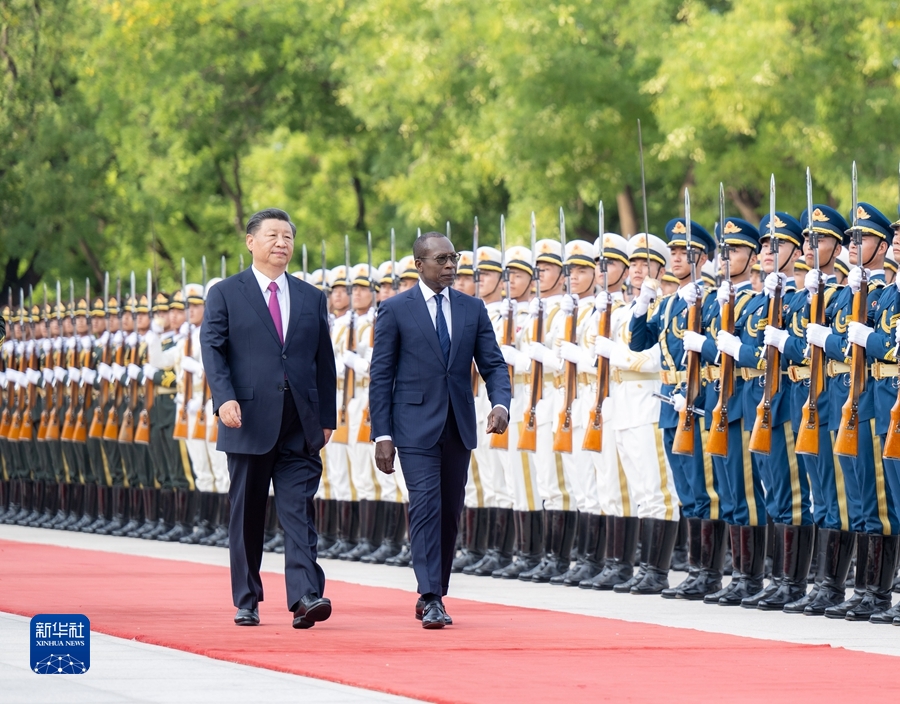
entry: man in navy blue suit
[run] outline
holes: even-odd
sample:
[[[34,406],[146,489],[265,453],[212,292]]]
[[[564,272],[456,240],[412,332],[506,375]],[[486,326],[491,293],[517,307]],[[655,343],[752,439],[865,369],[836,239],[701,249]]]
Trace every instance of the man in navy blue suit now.
[[[232,590],[238,625],[258,625],[258,603],[263,600],[263,588],[259,573],[263,550],[265,513],[270,480],[274,485],[276,507],[285,537],[285,573],[288,607],[294,614],[293,628],[307,628],[330,617],[332,606],[324,596],[324,573],[317,563],[313,500],[323,470],[319,454],[336,426],[336,375],[325,297],[317,288],[285,274],[293,252],[296,229],[285,211],[268,209],[252,215],[246,226],[246,244],[253,257],[252,266],[210,288],[200,335],[203,362],[219,424],[217,449],[227,453],[230,485],[231,516],[229,530]]]
[[[414,257],[419,276],[419,285],[382,303],[378,312],[370,374],[369,398],[372,432],[376,440],[375,460],[379,470],[391,474],[397,448],[409,492],[409,529],[413,564],[421,597],[416,606],[416,616],[428,630],[451,624],[441,598],[447,594],[471,449],[476,447],[476,418],[470,371],[474,359],[493,406],[487,422],[487,433],[503,433],[507,429],[511,394],[508,372],[483,302],[452,289],[458,257],[450,240],[437,232],[423,234],[414,244]]]

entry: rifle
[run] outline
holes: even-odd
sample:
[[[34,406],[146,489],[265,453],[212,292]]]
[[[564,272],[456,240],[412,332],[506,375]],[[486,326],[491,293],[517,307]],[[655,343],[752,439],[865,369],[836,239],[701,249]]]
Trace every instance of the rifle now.
[[[479,241],[479,229],[477,215],[474,219],[473,238],[473,261],[472,265],[473,271],[473,282],[475,289],[475,297],[480,300],[479,281],[479,274],[477,266],[477,253]],[[477,397],[479,389],[479,374],[477,368],[473,360],[471,367],[471,384],[473,397]]]
[[[590,413],[589,422],[585,432],[582,449],[595,452],[602,452],[603,447],[602,416],[602,406],[605,400],[609,396],[610,378],[610,368],[609,359],[598,355],[597,362],[597,392],[595,405]],[[606,305],[598,320],[598,335],[609,339],[611,332],[611,319],[612,299],[609,293],[608,276],[608,264],[605,258],[604,237],[605,227],[603,202],[599,202],[599,230],[600,248],[598,266],[603,275],[604,289],[601,295],[605,298]],[[650,236],[645,231],[645,239]],[[647,245],[649,253],[649,239],[647,239]]]
[[[123,403],[124,385],[121,380],[115,379],[115,392],[108,413],[102,439],[117,443],[119,436],[119,423],[118,410]],[[117,275],[117,289],[116,294],[118,305],[119,327],[120,334],[123,338],[122,344],[117,346],[115,352],[115,365],[121,368],[124,363],[124,331],[122,325],[123,314],[126,303],[122,300],[121,291],[121,278]]]
[[[734,359],[729,355],[720,355],[719,396],[717,403],[712,413],[712,419],[705,451],[714,456],[726,457],[728,453],[728,404],[734,393]],[[735,292],[731,281],[730,262],[730,248],[725,237],[724,198],[724,187],[720,181],[719,198],[719,230],[721,259],[723,263],[725,279],[729,287],[729,299],[721,311],[721,328],[730,334],[734,334],[735,321],[734,317],[735,301]]]
[[[505,218],[501,214],[500,225],[500,240],[502,276],[505,286],[507,305],[511,305],[512,303],[508,269],[506,265],[506,245]],[[503,336],[503,345],[515,345],[515,322],[514,316],[511,312],[504,321]],[[505,432],[501,434],[495,433],[491,435],[489,448],[505,450],[509,448],[509,434]],[[511,395],[514,393],[514,369],[513,365],[507,365],[510,384]]]
[[[65,442],[71,442],[73,438],[76,415],[76,407],[78,399],[78,383],[70,379],[68,385],[69,397],[68,404],[64,418],[60,439]],[[70,365],[68,353],[65,356],[67,363],[67,367],[75,365],[78,359],[78,346],[79,342],[77,333],[74,330],[75,307],[74,294],[74,282],[70,277],[70,315],[72,319],[73,335],[74,344]]]
[[[44,393],[44,405],[40,417],[37,435],[37,439],[40,443],[46,440],[48,425],[50,405],[53,399],[53,393],[52,386],[45,384]],[[45,335],[47,340],[50,341],[49,326],[49,318],[47,314],[48,298],[46,282],[43,286],[44,300],[42,311],[43,321],[45,324]],[[51,347],[50,352],[48,352],[44,360],[44,368],[48,368],[52,371],[53,352]]]
[[[577,394],[577,364],[567,361],[565,371],[565,401],[564,408],[560,411],[557,430],[553,440],[553,451],[571,453],[573,448],[573,436],[572,406]],[[560,207],[560,237],[563,262],[563,272],[566,278],[566,295],[571,297],[571,279],[570,268],[566,261],[566,238],[564,212]],[[574,344],[576,341],[578,308],[575,300],[573,311],[567,317],[565,325],[565,340]]]
[[[49,410],[45,439],[55,441],[60,439],[60,413],[62,409],[64,400],[64,385],[60,382],[55,390],[50,390],[50,396],[53,402]],[[56,288],[56,313],[60,343],[60,348],[53,359],[51,352],[52,363],[50,365],[55,371],[55,367],[62,367],[63,359],[62,341],[63,339],[61,282],[57,279]]]
[[[525,423],[517,444],[517,449],[522,451],[536,452],[536,408],[542,397],[543,385],[543,364],[532,360],[531,383],[531,401],[525,413]],[[544,308],[541,295],[537,256],[535,215],[532,211],[531,220],[531,247],[533,258],[533,279],[535,283],[536,299],[538,303],[538,313],[533,323],[532,341],[543,344],[544,336]]]
[[[349,414],[348,407],[355,394],[355,375],[352,369],[345,367],[343,383],[343,390],[341,407],[338,411],[337,426],[330,441],[340,444],[349,444]],[[347,330],[347,342],[346,347],[347,351],[355,351],[355,312],[351,304],[348,312],[349,320]],[[348,290],[350,285],[349,237],[345,234],[345,275],[347,279]]]
[[[843,456],[858,456],[859,399],[865,390],[867,377],[866,352],[865,347],[852,343],[851,352],[850,388],[848,397],[842,408],[841,420],[834,444],[834,453]],[[861,270],[860,288],[853,297],[851,320],[866,325],[868,317],[868,278],[862,258],[862,232],[858,227],[858,208],[857,171],[855,160],[852,166],[852,203],[853,215],[852,238],[857,250],[857,265]]]
[[[11,426],[11,410],[14,404],[15,390],[15,384],[7,384],[7,396],[0,421],[0,438],[8,439]],[[11,322],[13,315],[13,297],[11,286],[8,290],[8,303],[9,315],[8,328],[7,332],[11,332]],[[9,361],[4,360],[4,370],[15,367],[15,354],[13,345],[9,355]]]
[[[818,398],[824,390],[824,349],[814,345],[809,345],[810,363],[809,396],[801,411],[801,420],[795,445],[796,452],[800,454],[819,455],[819,429],[820,421],[818,409]],[[819,235],[813,228],[813,210],[812,187],[810,169],[807,168],[806,176],[807,190],[807,223],[809,243],[814,259],[814,268],[818,274],[818,285],[810,305],[810,321],[816,324],[825,325],[825,284],[819,268],[820,264],[818,251]]]
[[[371,232],[367,232],[367,273],[370,291],[372,298],[372,307],[376,316],[377,314],[376,293],[372,265],[372,245]],[[369,404],[367,400],[362,413],[361,422],[357,437],[357,442],[371,442],[371,424]],[[374,334],[375,326],[374,319],[370,329],[370,335],[369,346],[371,350],[374,346]]]
[[[21,423],[19,436],[19,440],[26,441],[32,441],[34,437],[33,416],[34,400],[37,393],[37,388],[29,383],[26,389],[26,400]],[[31,325],[30,329],[32,346],[26,366],[26,370],[36,370],[38,367],[36,329],[33,311],[33,286],[30,286],[29,294],[28,309],[32,314],[30,319]],[[23,317],[23,331],[25,325]]]
[[[87,436],[94,439],[102,439],[104,431],[103,410],[109,402],[109,381],[103,377],[100,381],[100,396],[98,404],[94,409],[92,421]],[[106,341],[101,353],[101,363],[109,366],[110,358],[110,347],[112,335],[109,329],[109,273],[105,272],[104,279],[103,304],[107,322]]]
[[[900,459],[900,385],[898,385],[898,392],[897,399],[890,412],[890,422],[883,451],[884,457],[896,460]],[[900,173],[898,173],[898,190],[900,190]],[[896,361],[898,351],[895,347],[894,356]]]
[[[144,378],[145,398],[144,408],[140,412],[137,427],[134,432],[134,443],[146,445],[150,442],[150,423],[149,412],[152,408],[154,400],[154,388],[152,379]],[[148,315],[151,316],[151,325],[152,323],[152,307],[153,303],[152,288],[152,272],[148,268],[147,273],[147,287]]]
[[[749,446],[751,451],[768,455],[771,451],[772,433],[772,400],[780,389],[781,373],[781,354],[777,347],[766,345],[766,363],[764,392],[757,408],[757,413],[750,439]],[[779,275],[778,244],[775,235],[775,182],[773,173],[770,183],[770,217],[769,226],[770,246],[774,261],[773,271]],[[767,326],[783,328],[782,312],[782,288],[781,277],[779,276],[769,307]]]
[[[172,437],[176,440],[189,440],[188,425],[188,404],[193,395],[193,375],[183,370],[183,384],[182,401],[176,413],[176,419]],[[181,261],[182,285],[182,297],[185,307],[187,308],[186,268],[184,257]],[[184,356],[189,358],[192,354],[192,335],[190,329],[184,343]]]
[[[86,415],[88,407],[92,399],[93,387],[85,383],[82,377],[81,386],[83,391],[81,399],[81,407],[79,410],[73,434],[73,442],[80,443],[86,443],[88,427],[87,426]],[[85,297],[88,317],[90,314],[91,303],[90,296],[90,288],[89,279],[85,279],[85,288],[86,292]],[[86,350],[82,350],[82,354],[85,354],[83,367],[91,369],[92,355],[93,357],[92,348]],[[90,329],[87,335],[90,336]]]
[[[694,404],[701,391],[701,360],[699,352],[686,351],[686,373],[685,406],[679,413],[679,420],[673,443],[672,453],[693,456],[695,448],[695,427],[697,413]],[[697,286],[697,263],[698,255],[692,244],[692,230],[690,210],[690,199],[688,189],[685,187],[685,206],[686,250],[691,269],[692,286]],[[700,294],[688,311],[687,329],[699,334],[701,330],[702,316],[702,299]]]
[[[25,403],[25,384],[19,381],[16,393],[16,406],[12,418],[11,426],[9,432],[8,440],[12,442],[17,442],[20,436],[23,414]],[[21,341],[23,348],[18,364],[19,379],[25,374],[26,364],[26,353],[24,348],[26,340],[26,329],[24,323],[25,312],[24,297],[24,291],[20,287],[20,303],[19,312],[21,336]]]
[[[210,392],[207,380],[204,373],[204,378],[201,404],[196,414],[194,429],[191,435],[191,439],[207,441],[208,430],[208,422],[206,410],[206,406]],[[204,293],[206,288],[206,276],[205,271],[202,274],[202,285]],[[224,273],[225,267],[225,259],[223,255],[222,260],[222,270]],[[188,310],[190,314],[190,306],[185,299]]]
[[[302,278],[304,282],[308,281],[308,255],[306,243],[303,243],[302,248]]]

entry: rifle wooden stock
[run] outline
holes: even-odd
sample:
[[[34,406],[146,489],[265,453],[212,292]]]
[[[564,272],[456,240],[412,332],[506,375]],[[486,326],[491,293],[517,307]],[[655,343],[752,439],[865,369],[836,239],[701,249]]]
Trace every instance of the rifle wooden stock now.
[[[178,440],[189,440],[188,402],[193,398],[193,375],[187,371],[183,371],[183,382],[182,401],[176,412],[176,420],[173,432],[173,439]],[[184,343],[184,355],[191,358],[192,336],[189,330]]]
[[[603,429],[602,406],[609,394],[610,376],[610,370],[609,359],[600,355],[597,360],[597,374],[598,382],[595,406],[591,411],[583,442],[582,449],[589,451],[602,452],[603,444]],[[598,324],[598,335],[609,339],[611,326],[610,313],[611,300],[607,299],[607,308],[600,314]],[[604,293],[600,295],[608,295]]]
[[[114,405],[110,407],[107,416],[106,423],[104,427],[102,435],[103,439],[115,442],[118,441],[119,435],[119,427],[118,412],[116,406]]]
[[[695,455],[695,430],[696,416],[693,412],[693,405],[701,390],[701,362],[699,353],[687,351],[686,373],[685,408],[679,412],[679,420],[674,437],[672,452],[676,454]],[[700,308],[702,304],[699,295],[697,301],[689,308],[687,329],[699,333],[701,325],[701,317]]]
[[[206,406],[209,399],[209,386],[205,378],[204,383],[201,405],[197,412],[196,417],[195,424],[192,435],[192,439],[197,440],[202,440],[206,441],[208,435]]]
[[[9,431],[8,433],[7,440],[11,442],[17,442],[19,439],[19,435],[21,430],[22,414],[18,409],[13,413]]]
[[[712,418],[705,450],[711,455],[725,457],[728,453],[728,439],[729,431],[728,404],[734,393],[734,360],[731,356],[722,354],[720,358],[719,397],[716,405],[712,413]],[[734,290],[722,310],[722,329],[732,334],[734,333]]]
[[[511,346],[514,345],[514,332],[515,320],[511,313],[504,321],[503,344]],[[502,434],[492,433],[489,446],[493,449],[509,450],[509,435],[505,430]],[[510,387],[511,397],[514,397],[514,367],[507,364]]]
[[[41,412],[37,434],[37,439],[40,443],[47,439],[47,431],[50,411],[46,408]]]
[[[371,441],[371,421],[368,403],[363,411],[360,426],[357,437],[357,442],[367,443]]]
[[[33,419],[31,414],[26,408],[26,412],[23,413],[19,435],[19,440],[24,441],[32,441],[34,438]]]
[[[118,437],[118,442],[124,444],[132,444],[134,441],[134,419],[133,410],[128,408],[123,415]]]
[[[88,430],[88,437],[94,439],[102,439],[104,432],[104,426],[102,410],[102,406],[100,404],[94,408],[91,423]]]
[[[85,411],[83,407],[78,412],[75,426],[73,432],[72,441],[76,443],[85,443],[87,438],[87,427],[85,417]]]
[[[4,408],[0,417],[0,438],[8,439],[11,426],[11,415],[9,407]]]
[[[207,442],[214,444],[217,442],[218,434],[218,419],[215,422],[211,424],[208,430],[207,437]]]
[[[764,390],[762,397],[757,407],[757,413],[748,447],[751,451],[767,455],[771,453],[773,420],[772,415],[772,401],[780,389],[781,373],[781,354],[777,347],[771,346],[766,346],[766,364]],[[783,325],[782,316],[782,287],[780,280],[769,304],[768,320],[767,324],[780,329]]]
[[[134,431],[133,442],[136,444],[148,445],[150,440],[150,425],[149,412],[147,407],[140,412],[138,426]]]
[[[820,418],[818,408],[818,400],[824,389],[824,350],[818,346],[810,345],[810,373],[809,396],[801,410],[801,420],[795,445],[795,451],[800,454],[819,455],[819,434]],[[824,282],[820,280],[818,289],[811,302],[811,321],[820,325],[824,325]]]
[[[572,407],[577,392],[576,388],[577,378],[577,364],[570,362],[566,362],[565,379],[565,405],[558,417],[558,424],[553,441],[553,448],[554,452],[571,453],[573,449],[573,434]],[[572,313],[568,316],[566,322],[565,339],[574,344],[576,340],[577,305]]]
[[[532,360],[531,381],[531,401],[525,413],[524,424],[517,445],[518,451],[536,452],[536,408],[542,397],[543,385],[543,364]],[[532,338],[535,342],[543,343],[544,335],[543,306],[542,303],[539,307],[539,315],[534,319]]]
[[[507,450],[509,449],[509,435],[505,430],[502,434],[496,433],[491,434],[489,447],[492,449]]]
[[[61,433],[59,410],[55,405],[50,411],[47,423],[46,434],[46,440],[51,441],[59,441]]]
[[[177,410],[175,424],[172,437],[176,440],[185,440],[189,439],[188,428],[188,419],[186,402],[182,401]]]
[[[884,457],[893,460],[900,460],[900,389],[898,389],[898,396],[890,412],[890,422],[883,451]]]
[[[342,398],[342,402],[337,415],[337,426],[332,435],[331,442],[339,444],[349,444],[349,403],[355,393],[355,374],[353,370],[345,366]],[[347,331],[347,351],[355,351],[356,347],[354,319],[354,314],[351,310]]]
[[[859,402],[861,395],[865,389],[867,375],[866,354],[865,348],[853,343],[851,352],[850,387],[848,397],[842,408],[840,425],[834,443],[834,453],[843,456],[858,456]],[[867,319],[867,306],[868,282],[864,269],[859,291],[854,294],[852,314],[852,320],[865,325]]]

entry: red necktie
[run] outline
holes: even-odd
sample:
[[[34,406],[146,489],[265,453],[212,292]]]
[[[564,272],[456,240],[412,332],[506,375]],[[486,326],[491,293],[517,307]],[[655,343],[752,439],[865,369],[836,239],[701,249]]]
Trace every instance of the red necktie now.
[[[284,340],[281,312],[277,294],[279,290],[277,283],[272,280],[267,289],[270,293],[268,304],[268,308],[277,332],[280,341],[283,346]]]

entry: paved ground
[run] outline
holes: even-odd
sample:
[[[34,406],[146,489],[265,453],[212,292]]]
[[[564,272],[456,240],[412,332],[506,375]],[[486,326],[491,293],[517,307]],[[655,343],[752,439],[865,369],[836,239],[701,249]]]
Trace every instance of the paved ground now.
[[[92,666],[88,675],[68,678],[38,677],[29,672],[27,659],[28,619],[0,614],[0,689],[3,701],[130,702],[244,702],[250,699],[269,702],[293,701],[322,702],[403,701],[403,699],[315,680],[257,669],[92,633]],[[485,602],[537,608],[796,643],[823,644],[867,652],[900,656],[900,628],[746,610],[669,600],[455,575],[451,587],[451,596]],[[31,542],[228,566],[228,552],[222,549],[8,526],[0,526],[0,539]],[[352,583],[401,589],[415,593],[413,570],[327,560],[322,562],[328,578]],[[283,573],[283,556],[267,554],[262,565],[265,572]],[[231,612],[222,614],[222,619],[231,619]],[[280,579],[272,573],[267,579]]]

